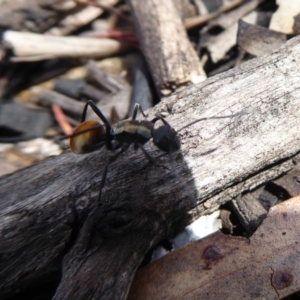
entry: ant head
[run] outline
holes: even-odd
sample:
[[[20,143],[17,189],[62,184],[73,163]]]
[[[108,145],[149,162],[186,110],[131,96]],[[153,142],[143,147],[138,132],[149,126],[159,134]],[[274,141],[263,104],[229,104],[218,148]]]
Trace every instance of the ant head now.
[[[153,142],[158,148],[167,153],[177,152],[180,148],[180,141],[176,131],[167,123],[166,124],[156,129],[152,129]]]
[[[77,154],[82,154],[91,152],[100,149],[105,143],[105,138],[106,132],[105,127],[96,121],[90,120],[82,123],[75,129],[73,133],[70,137],[70,147],[72,151]]]

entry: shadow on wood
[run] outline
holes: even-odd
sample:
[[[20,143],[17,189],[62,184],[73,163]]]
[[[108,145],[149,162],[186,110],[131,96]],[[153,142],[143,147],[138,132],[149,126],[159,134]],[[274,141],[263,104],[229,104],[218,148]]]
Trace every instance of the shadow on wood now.
[[[0,276],[2,300],[22,293],[30,288],[34,290],[39,286],[52,281],[56,281],[62,270],[62,281],[54,299],[89,299],[94,297],[113,298],[125,298],[134,274],[146,254],[160,241],[174,234],[186,225],[190,216],[186,213],[197,203],[192,203],[185,187],[171,174],[170,167],[165,159],[156,166],[149,164],[141,152],[128,151],[133,158],[125,163],[122,158],[110,167],[111,171],[117,168],[117,186],[111,182],[111,174],[116,172],[109,172],[106,186],[102,198],[96,207],[102,167],[111,153],[103,151],[80,157],[70,153],[49,159],[39,164],[2,178],[0,182],[1,190],[2,234],[0,246],[1,256],[1,272]],[[177,153],[175,157],[176,169],[180,168],[186,175],[189,171],[181,154]],[[86,223],[87,214],[93,210]],[[183,198],[178,198],[179,193],[183,193]],[[167,190],[171,197],[165,197]],[[172,191],[168,190],[171,181]],[[65,264],[62,269],[62,258]],[[99,167],[95,167],[100,159]],[[157,149],[156,154],[162,154]],[[189,193],[197,195],[195,191]],[[153,179],[148,181],[149,176]]]

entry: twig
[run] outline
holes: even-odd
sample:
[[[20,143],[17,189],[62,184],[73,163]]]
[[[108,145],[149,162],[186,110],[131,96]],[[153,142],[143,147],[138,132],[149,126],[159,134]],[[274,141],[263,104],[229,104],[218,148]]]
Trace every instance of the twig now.
[[[65,115],[59,105],[55,104],[52,104],[52,110],[55,118],[59,125],[63,131],[65,135],[69,135],[73,132],[73,128],[72,127],[66,118]]]

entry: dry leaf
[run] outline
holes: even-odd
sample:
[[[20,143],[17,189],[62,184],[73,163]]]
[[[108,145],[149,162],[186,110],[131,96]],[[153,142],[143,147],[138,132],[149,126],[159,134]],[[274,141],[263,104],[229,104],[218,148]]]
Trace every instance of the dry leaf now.
[[[236,45],[238,27],[238,23],[236,22],[231,26],[218,35],[211,38],[209,40],[207,44],[207,47],[210,53],[212,61],[216,63],[224,58],[226,54],[232,47]],[[252,24],[256,23],[258,14],[254,11],[242,18],[247,22]]]
[[[250,239],[228,236],[218,232],[171,253],[147,266],[139,270],[136,274],[128,299],[245,299],[275,299],[282,298],[300,289],[300,233],[298,229],[300,220],[300,196],[273,207],[262,224]]]

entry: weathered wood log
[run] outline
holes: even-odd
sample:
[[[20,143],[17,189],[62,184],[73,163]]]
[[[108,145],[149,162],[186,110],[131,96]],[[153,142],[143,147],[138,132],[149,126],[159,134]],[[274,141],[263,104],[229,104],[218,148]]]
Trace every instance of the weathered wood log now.
[[[158,166],[150,165],[142,154],[130,150],[110,166],[106,186],[97,205],[99,183],[104,165],[112,154],[104,149],[96,153],[80,156],[69,153],[49,159],[35,166],[1,178],[0,183],[0,226],[1,230],[0,243],[0,292],[2,300],[26,288],[39,284],[61,269],[61,261],[64,256],[62,280],[54,299],[86,299],[125,299],[134,273],[145,255],[156,243],[179,230],[188,218],[187,212],[195,205],[188,196],[193,194],[197,200],[199,211],[203,213],[215,210],[219,205],[256,186],[274,178],[289,170],[299,160],[300,120],[299,74],[300,56],[300,37],[296,37],[285,44],[282,48],[270,55],[251,60],[237,68],[209,79],[172,96],[153,109],[149,110],[150,118],[157,112],[165,113],[167,121],[177,130],[187,123],[202,117],[221,116],[244,112],[235,117],[198,123],[179,132],[182,144],[181,152],[173,156],[177,177],[172,176],[169,156],[158,158]],[[154,158],[162,153],[149,143],[146,148]],[[92,207],[96,207],[81,231],[80,229]]]

